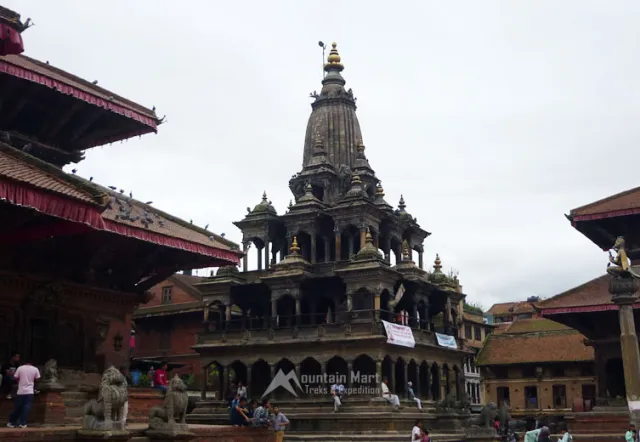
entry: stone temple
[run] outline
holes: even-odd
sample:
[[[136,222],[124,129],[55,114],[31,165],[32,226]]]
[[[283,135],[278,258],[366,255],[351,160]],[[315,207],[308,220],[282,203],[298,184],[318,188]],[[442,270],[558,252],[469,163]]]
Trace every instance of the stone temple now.
[[[464,349],[459,341],[456,349],[439,345],[436,332],[457,338],[464,296],[457,278],[445,275],[438,257],[431,272],[424,271],[423,244],[429,234],[409,212],[402,197],[396,210],[387,202],[381,183],[367,159],[361,130],[356,114],[356,99],[351,89],[346,89],[341,58],[334,43],[324,67],[321,92],[310,94],[314,99],[305,135],[302,169],[290,179],[289,185],[294,197],[285,214],[279,214],[266,196],[236,224],[242,231],[245,252],[252,244],[258,251],[257,270],[249,271],[245,254],[242,272],[235,266],[221,267],[215,276],[200,284],[207,308],[205,313],[206,331],[199,335],[195,348],[215,378],[215,389],[222,395],[231,377],[246,384],[251,398],[260,398],[281,368],[284,374],[295,371],[298,378],[318,387],[327,387],[332,375],[342,374],[349,378],[347,387],[356,388],[365,395],[377,388],[376,379],[387,377],[392,390],[402,397],[410,380],[416,394],[428,402],[448,398],[461,399],[464,392],[463,360],[472,354]],[[415,341],[415,348],[388,344],[382,320],[411,326]],[[299,400],[312,394],[308,386],[296,393]],[[351,372],[370,375],[352,379]],[[283,389],[277,389],[275,395],[289,394]]]

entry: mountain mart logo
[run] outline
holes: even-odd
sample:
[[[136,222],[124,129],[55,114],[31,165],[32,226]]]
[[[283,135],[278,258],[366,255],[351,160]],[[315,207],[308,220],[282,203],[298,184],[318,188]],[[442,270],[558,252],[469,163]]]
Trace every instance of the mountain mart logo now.
[[[332,374],[303,374],[300,381],[294,370],[285,375],[282,369],[279,369],[277,373],[265,391],[261,398],[263,399],[270,394],[279,388],[283,388],[295,397],[298,397],[298,391],[310,395],[328,395],[331,391],[329,385],[341,385],[344,387],[349,379],[347,375],[338,373]],[[360,387],[343,389],[345,394],[358,395],[376,395],[380,394],[380,378],[375,374],[365,374],[359,371],[350,373],[350,385],[360,384]]]

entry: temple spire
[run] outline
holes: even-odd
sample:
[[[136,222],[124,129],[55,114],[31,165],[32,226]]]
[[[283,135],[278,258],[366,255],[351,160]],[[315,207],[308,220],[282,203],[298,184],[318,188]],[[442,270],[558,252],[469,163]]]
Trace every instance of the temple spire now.
[[[341,57],[338,52],[337,47],[337,42],[332,42],[332,48],[327,58],[327,62],[324,67],[325,71],[328,72],[332,71],[341,72],[344,68],[341,62]]]

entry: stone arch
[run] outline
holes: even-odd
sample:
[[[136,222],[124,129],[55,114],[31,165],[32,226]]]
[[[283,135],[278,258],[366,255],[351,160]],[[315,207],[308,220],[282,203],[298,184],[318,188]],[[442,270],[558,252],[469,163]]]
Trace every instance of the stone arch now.
[[[360,232],[357,226],[352,224],[348,224],[341,229],[341,259],[346,260],[350,259],[350,257],[358,252],[362,246],[360,243]]]
[[[324,383],[322,368],[321,363],[312,357],[307,357],[301,362],[300,367],[300,382],[303,388],[313,388],[322,387]]]
[[[224,366],[217,361],[213,361],[205,366],[206,370],[206,389],[210,391],[216,392],[216,396],[220,398],[224,398],[226,393],[225,389],[226,389],[228,384],[225,380],[225,373]],[[228,372],[227,374],[227,380],[228,378]]]
[[[435,361],[430,368],[431,380],[431,394],[433,400],[441,400],[441,379],[440,370],[438,365]]]
[[[326,372],[329,379],[329,384],[332,384],[338,381],[346,386],[350,386],[352,374],[348,372],[348,363],[344,359],[339,356],[335,356],[327,361],[326,366]],[[354,369],[355,372],[355,366]]]
[[[274,374],[276,377],[280,369],[286,377],[291,372],[295,373],[295,366],[288,358],[283,358],[275,364]],[[277,398],[294,398],[294,396],[283,388],[278,388],[272,392],[272,395]],[[297,386],[290,382],[292,388],[293,388],[295,392],[298,388]]]
[[[212,331],[221,330],[224,328],[224,324],[226,317],[226,309],[223,303],[219,300],[215,300],[207,306],[207,316],[205,326],[206,331]]]
[[[276,325],[280,328],[291,327],[295,325],[296,306],[296,302],[294,298],[289,294],[285,294],[277,300],[277,310]]]
[[[311,234],[304,230],[299,230],[296,235],[298,244],[300,248],[300,253],[305,260],[311,263]]]
[[[382,361],[382,378],[388,380],[388,384],[391,391],[394,391],[395,387],[393,384],[393,377],[395,369],[394,363],[391,358],[388,354]]]
[[[271,382],[271,378],[270,367],[268,363],[263,359],[259,359],[252,364],[251,369],[251,384],[249,387],[253,397],[257,398],[262,396]]]
[[[245,386],[247,382],[247,368],[246,364],[239,360],[236,360],[229,366],[233,373],[230,373],[230,376],[233,376],[232,381],[236,383],[241,382]]]
[[[372,392],[379,387],[377,384],[377,372],[376,363],[370,356],[363,354],[356,357],[353,364],[353,368],[354,374],[353,379],[349,380],[353,382],[352,388],[367,389],[371,389]]]
[[[421,396],[427,398],[432,396],[430,393],[430,384],[429,380],[430,376],[429,367],[428,363],[426,361],[422,361],[419,368],[419,374],[420,390]]]
[[[417,398],[419,396],[418,392],[422,390],[421,389],[419,374],[419,367],[415,360],[411,359],[407,365],[407,377],[406,381],[412,383],[413,391]]]
[[[405,361],[400,357],[396,360],[394,370],[395,368],[395,383],[394,387],[395,389],[395,393],[400,396],[406,395],[406,391],[407,379],[405,379]]]

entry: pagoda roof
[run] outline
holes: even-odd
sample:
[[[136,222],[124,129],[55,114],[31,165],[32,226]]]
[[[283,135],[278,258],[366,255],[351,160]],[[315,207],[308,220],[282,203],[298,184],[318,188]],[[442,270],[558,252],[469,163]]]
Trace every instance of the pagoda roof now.
[[[535,363],[546,363],[594,361],[594,349],[585,345],[585,337],[577,331],[563,325],[547,319],[525,319],[513,321],[502,333],[489,335],[477,358],[477,365],[482,366],[488,366]]]
[[[640,186],[632,189],[606,197],[602,199],[574,209],[570,211],[569,218],[573,221],[585,221],[622,216],[640,214]]]
[[[187,302],[157,305],[148,307],[141,307],[136,310],[133,315],[133,319],[140,319],[148,317],[164,316],[197,312],[202,312],[204,309],[204,305],[202,301],[190,301],[192,302]]]
[[[463,321],[478,324],[480,325],[492,327],[492,325],[490,324],[485,324],[483,316],[479,315],[476,315],[465,312],[463,312]]]
[[[52,165],[15,149],[8,145],[0,142],[0,198],[12,204],[31,208],[47,215],[86,225],[90,229],[105,231],[168,247],[175,248],[219,259],[224,263],[232,263],[237,264],[242,253],[236,244],[223,238],[146,204],[74,175],[68,174]]]

